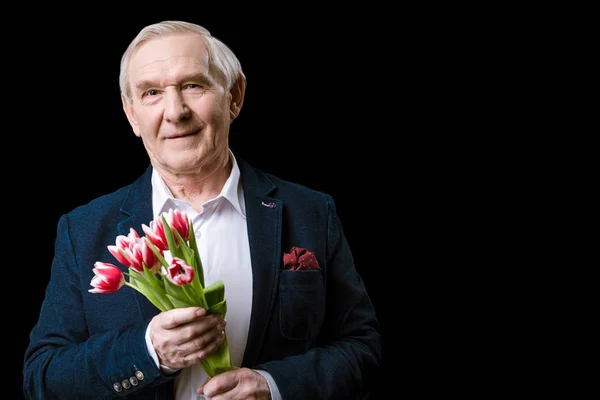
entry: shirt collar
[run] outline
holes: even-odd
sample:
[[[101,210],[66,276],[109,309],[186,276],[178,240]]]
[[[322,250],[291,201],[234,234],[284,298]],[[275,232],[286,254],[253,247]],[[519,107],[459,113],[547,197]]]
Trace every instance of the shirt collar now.
[[[232,163],[232,167],[230,175],[226,181],[219,195],[210,201],[214,201],[222,197],[231,203],[231,204],[245,219],[245,205],[243,201],[243,189],[240,180],[240,170],[234,155],[230,150],[229,152]],[[175,199],[167,186],[159,175],[156,169],[153,169],[151,181],[152,185],[152,191],[153,213],[155,218],[172,208],[178,208],[177,203],[183,201]]]

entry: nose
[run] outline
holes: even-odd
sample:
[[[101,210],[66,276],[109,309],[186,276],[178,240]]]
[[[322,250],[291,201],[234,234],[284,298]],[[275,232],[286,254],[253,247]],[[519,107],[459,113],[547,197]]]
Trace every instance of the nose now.
[[[164,97],[164,120],[171,122],[177,122],[186,117],[190,115],[190,110],[185,101],[184,97],[180,91],[174,89],[172,90],[166,90]]]

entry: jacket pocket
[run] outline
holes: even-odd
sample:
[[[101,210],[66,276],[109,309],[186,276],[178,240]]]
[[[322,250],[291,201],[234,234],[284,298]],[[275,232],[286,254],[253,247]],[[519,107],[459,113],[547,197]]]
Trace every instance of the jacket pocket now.
[[[312,338],[318,334],[323,317],[325,304],[325,297],[322,274],[320,270],[306,270],[296,271],[282,270],[280,274],[279,291],[280,289],[280,317],[279,315],[281,333],[285,338],[299,340],[304,340]]]

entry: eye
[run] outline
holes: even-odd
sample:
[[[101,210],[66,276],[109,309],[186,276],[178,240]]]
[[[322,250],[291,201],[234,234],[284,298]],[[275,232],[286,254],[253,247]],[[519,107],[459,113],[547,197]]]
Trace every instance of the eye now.
[[[142,98],[148,97],[152,97],[157,95],[158,94],[158,90],[154,89],[149,89],[143,92],[142,93]]]
[[[184,89],[193,89],[200,88],[200,85],[192,83],[191,83],[184,85]]]

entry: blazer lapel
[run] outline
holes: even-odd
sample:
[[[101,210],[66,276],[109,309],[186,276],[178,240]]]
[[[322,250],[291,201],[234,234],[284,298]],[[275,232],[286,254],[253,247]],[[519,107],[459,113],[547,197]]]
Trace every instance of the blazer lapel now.
[[[253,278],[253,296],[252,311],[247,342],[242,365],[252,365],[256,363],[260,354],[266,334],[266,330],[273,311],[274,297],[278,278],[281,256],[282,202],[267,195],[275,188],[274,184],[263,177],[258,175],[250,167],[237,157],[244,189],[245,203]]]
[[[124,201],[122,208],[123,218],[118,224],[118,231],[120,235],[128,235],[131,228],[135,229],[141,237],[144,233],[142,231],[142,224],[148,225],[153,218],[152,205],[152,188],[151,183],[152,167],[150,166],[141,177],[133,183]],[[138,309],[141,315],[143,320],[150,319],[161,311],[155,306],[143,295],[136,290],[131,290],[138,305]]]

